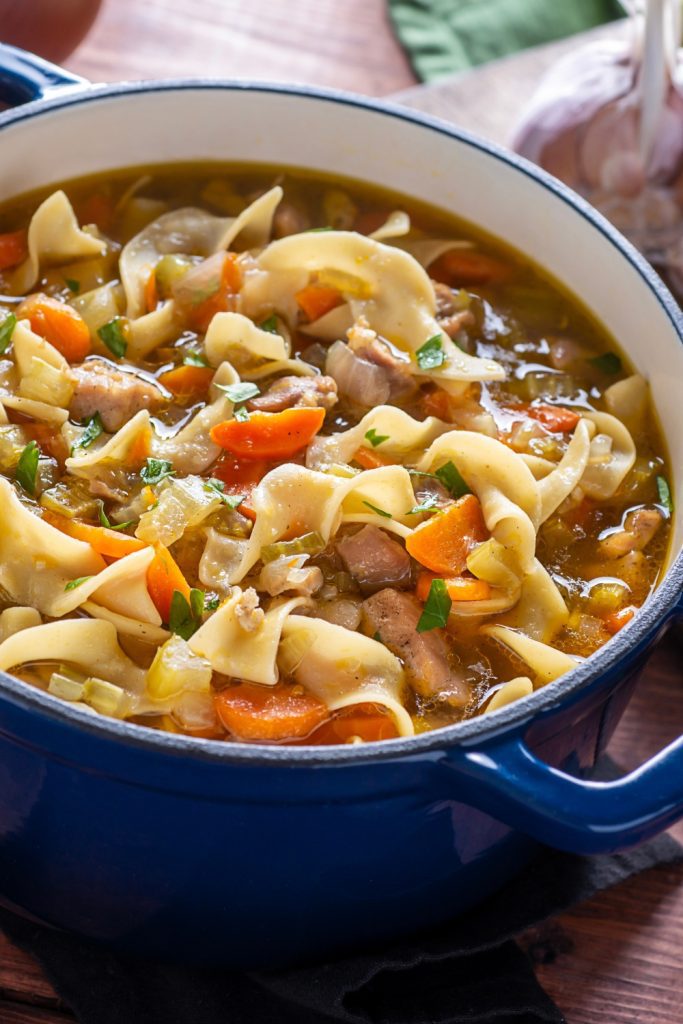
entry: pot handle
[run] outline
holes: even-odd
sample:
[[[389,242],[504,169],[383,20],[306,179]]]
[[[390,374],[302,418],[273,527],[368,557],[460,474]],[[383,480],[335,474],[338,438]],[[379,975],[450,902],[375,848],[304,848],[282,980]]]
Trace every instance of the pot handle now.
[[[29,52],[7,44],[0,43],[0,102],[11,107],[35,100],[44,99],[68,89],[83,88],[89,85],[88,81],[61,68]]]
[[[614,852],[646,840],[666,829],[683,816],[683,735],[637,769],[612,782],[598,782],[581,779],[547,764],[532,752],[521,733],[503,736],[477,751],[459,748],[449,752],[447,763],[459,776],[465,775],[470,783],[467,800],[503,822],[553,847],[581,854],[592,854]]]

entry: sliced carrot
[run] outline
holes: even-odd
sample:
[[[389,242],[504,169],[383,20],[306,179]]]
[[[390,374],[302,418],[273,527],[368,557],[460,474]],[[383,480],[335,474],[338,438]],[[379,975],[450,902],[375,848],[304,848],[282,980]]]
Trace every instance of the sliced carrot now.
[[[471,577],[460,576],[445,579],[446,587],[449,597],[454,601],[469,601],[488,600],[491,595],[491,587],[486,581]],[[433,579],[438,578],[434,573],[424,571],[419,574],[415,591],[417,599],[424,603],[428,597]]]
[[[440,388],[435,388],[423,394],[422,399],[423,408],[426,414],[432,416],[436,417],[446,422],[450,422],[452,413],[451,402],[450,397],[446,391]]]
[[[98,553],[109,558],[118,559],[142,549],[148,545],[138,539],[105,527],[90,525],[47,511],[42,518],[61,531],[88,544]]]
[[[27,233],[24,229],[18,231],[0,234],[0,271],[13,267],[22,262],[28,256]]]
[[[35,293],[23,301],[16,309],[17,319],[28,319],[32,330],[53,345],[68,361],[73,363],[82,361],[89,353],[91,348],[90,330],[80,315],[69,305],[40,293]]]
[[[164,623],[169,621],[171,603],[174,592],[179,591],[189,602],[190,594],[190,587],[180,569],[165,545],[158,543],[155,546],[155,555],[147,570],[147,588],[151,598]]]
[[[112,226],[115,215],[115,206],[112,198],[107,192],[97,191],[89,195],[83,202],[78,205],[78,211],[80,223],[85,224],[93,223],[103,230],[107,230]]]
[[[148,312],[153,312],[157,307],[159,299],[156,276],[156,270],[154,267],[150,272],[144,287],[144,296],[145,306]]]
[[[255,522],[256,515],[251,505],[251,499],[254,489],[272,465],[264,460],[251,460],[241,461],[226,452],[219,460],[211,470],[211,476],[221,480],[225,486],[225,493],[233,495],[242,495],[244,499],[237,509],[240,513]]]
[[[150,454],[151,448],[151,428],[146,428],[138,433],[133,440],[128,451],[126,459],[127,466],[132,469],[138,469],[143,465]]]
[[[473,249],[454,249],[445,253],[430,266],[430,276],[436,280],[456,287],[471,284],[486,284],[495,282],[500,283],[510,278],[514,271],[513,267],[495,258]]]
[[[175,368],[164,373],[158,378],[160,383],[170,391],[178,398],[184,401],[196,401],[205,396],[215,372],[211,367],[184,365]]]
[[[313,322],[332,310],[343,302],[343,298],[338,289],[313,282],[295,294],[295,300],[309,321]]]
[[[316,697],[299,686],[281,682],[272,687],[249,682],[241,682],[216,694],[215,699],[216,710],[222,723],[231,734],[242,740],[265,741],[279,741],[306,737],[330,715],[326,705]]]
[[[356,705],[336,712],[330,720],[322,724],[305,742],[314,745],[327,745],[348,743],[357,737],[365,743],[398,737],[398,731],[393,717],[384,709],[377,705],[368,703]]]
[[[366,470],[373,469],[395,464],[392,460],[369,448],[362,446],[357,449],[351,460],[356,463]]]
[[[220,423],[211,429],[210,436],[214,442],[242,459],[267,460],[286,459],[308,445],[320,429],[325,417],[325,409],[302,407],[288,409],[275,413],[253,412],[247,420],[242,421],[234,419]]]
[[[237,253],[227,252],[224,256],[220,277],[220,284],[217,290],[203,301],[191,307],[186,311],[189,325],[195,330],[201,333],[205,333],[213,317],[216,313],[229,311],[234,308],[235,298],[242,285],[242,276]]]
[[[618,632],[632,620],[638,610],[636,606],[631,605],[625,607],[618,611],[612,613],[605,617],[603,621],[605,627],[610,634],[614,635]]]
[[[429,569],[448,578],[462,575],[466,568],[466,559],[472,549],[488,537],[479,501],[474,494],[467,494],[415,528],[406,540],[406,547],[410,555]]]
[[[531,405],[525,408],[525,414],[531,418],[538,421],[551,432],[565,432],[573,430],[580,420],[580,414],[574,411],[560,406],[539,404],[541,405]]]

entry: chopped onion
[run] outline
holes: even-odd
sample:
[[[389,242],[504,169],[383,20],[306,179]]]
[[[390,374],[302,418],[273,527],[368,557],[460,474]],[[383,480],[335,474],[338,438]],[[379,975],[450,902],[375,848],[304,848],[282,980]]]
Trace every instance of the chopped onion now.
[[[371,408],[386,403],[390,396],[390,384],[385,372],[380,366],[365,360],[354,354],[346,343],[337,340],[329,349],[324,371],[335,379],[340,393],[358,404]]]
[[[188,691],[203,693],[209,692],[212,675],[211,665],[207,660],[195,654],[186,641],[175,634],[159,648],[147,675],[146,687],[148,696],[157,701]]]
[[[168,546],[181,538],[186,530],[197,525],[221,505],[220,492],[208,486],[206,480],[196,476],[189,476],[183,479],[170,481],[160,495],[158,502],[141,516],[135,535],[140,539],[151,544],[160,543]]]
[[[258,589],[267,591],[271,596],[276,596],[287,591],[294,591],[300,594],[310,595],[319,590],[323,583],[323,576],[321,570],[316,566],[304,567],[309,555],[304,554],[295,556],[282,556],[267,563],[261,572],[258,583]]]
[[[353,631],[357,630],[360,625],[361,617],[361,599],[354,600],[350,598],[338,598],[333,600],[321,602],[316,606],[315,615],[327,621]]]

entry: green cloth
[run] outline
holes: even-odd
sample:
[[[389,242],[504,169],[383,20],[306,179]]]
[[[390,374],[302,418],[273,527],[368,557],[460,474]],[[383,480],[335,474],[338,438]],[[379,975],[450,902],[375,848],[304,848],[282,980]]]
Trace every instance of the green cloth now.
[[[624,14],[619,0],[389,0],[389,11],[399,38],[407,53],[418,76],[425,82],[450,73],[464,70],[525,48],[549,42],[586,30]]]

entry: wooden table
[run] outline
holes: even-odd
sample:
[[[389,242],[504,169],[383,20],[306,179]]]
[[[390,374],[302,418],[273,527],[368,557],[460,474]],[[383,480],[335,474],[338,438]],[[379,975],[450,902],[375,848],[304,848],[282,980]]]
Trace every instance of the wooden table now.
[[[470,74],[432,86],[415,88],[416,80],[390,28],[382,0],[214,0],[107,0],[91,34],[72,56],[67,67],[96,81],[188,75],[209,75],[302,81],[377,95],[399,92],[402,102],[429,111],[504,141],[510,124],[543,69],[571,44],[564,42],[510,58]],[[537,965],[540,980],[568,1017],[569,1024],[680,1024],[683,1019],[683,974],[680,967],[683,944],[683,867],[655,869],[603,894],[524,936],[523,943],[538,959],[540,951],[552,949],[554,960]],[[683,731],[681,649],[672,637],[661,644],[609,750],[626,767],[636,766]],[[67,1024],[75,1019],[56,995],[35,962],[0,936],[0,1024]],[[683,824],[671,831],[683,842]]]

